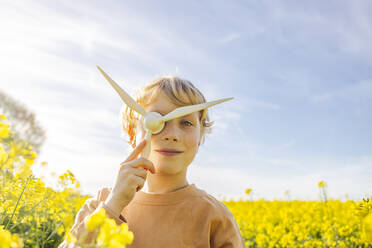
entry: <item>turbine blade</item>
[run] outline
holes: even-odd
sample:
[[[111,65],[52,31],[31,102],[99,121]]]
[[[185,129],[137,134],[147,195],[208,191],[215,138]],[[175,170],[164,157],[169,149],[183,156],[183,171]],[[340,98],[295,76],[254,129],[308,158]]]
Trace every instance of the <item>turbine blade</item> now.
[[[234,98],[232,97],[228,98],[226,98],[218,100],[200,104],[186,106],[180,107],[163,116],[162,120],[165,122],[166,121],[184,116],[204,109],[226,101],[231,100]]]
[[[145,110],[127,93],[117,84],[98,66],[97,67],[99,70],[119,95],[124,102],[127,106],[143,116],[147,115],[146,114]]]
[[[151,137],[152,133],[148,130],[147,129],[146,138],[146,145],[140,157],[147,158],[149,157],[151,150]]]

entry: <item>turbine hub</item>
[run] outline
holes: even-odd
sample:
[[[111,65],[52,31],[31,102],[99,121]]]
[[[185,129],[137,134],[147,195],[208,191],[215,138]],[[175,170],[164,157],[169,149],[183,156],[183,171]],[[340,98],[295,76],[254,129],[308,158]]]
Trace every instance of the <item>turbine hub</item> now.
[[[162,120],[162,116],[160,113],[156,112],[149,112],[151,113],[147,113],[144,119],[144,125],[146,129],[147,129],[153,134],[159,133],[164,127],[164,123]]]

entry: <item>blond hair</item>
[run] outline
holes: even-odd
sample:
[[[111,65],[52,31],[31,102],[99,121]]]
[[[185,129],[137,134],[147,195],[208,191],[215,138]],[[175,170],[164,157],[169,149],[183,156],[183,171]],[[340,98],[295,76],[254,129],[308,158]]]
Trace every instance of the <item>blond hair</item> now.
[[[146,107],[151,104],[161,90],[166,95],[172,103],[178,106],[182,106],[198,104],[206,102],[205,97],[203,95],[190,81],[173,76],[163,76],[165,77],[160,77],[152,81],[147,85],[135,94],[135,101],[143,107]],[[128,143],[134,148],[136,145],[136,130],[139,124],[140,116],[134,111],[126,106],[121,116],[122,126],[123,131],[127,133],[129,137]],[[206,133],[210,133],[213,122],[210,121],[207,108],[203,110],[199,111],[199,120],[201,124],[201,143],[204,143]]]

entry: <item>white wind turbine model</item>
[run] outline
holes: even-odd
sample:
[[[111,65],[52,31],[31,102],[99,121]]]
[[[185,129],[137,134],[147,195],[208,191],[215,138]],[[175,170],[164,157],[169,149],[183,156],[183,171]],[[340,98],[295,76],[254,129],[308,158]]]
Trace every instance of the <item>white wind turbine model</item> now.
[[[146,113],[144,109],[127,93],[117,84],[98,66],[97,67],[106,79],[116,91],[127,106],[135,111],[144,117],[143,123],[146,130],[146,146],[141,156],[142,157],[148,158],[151,150],[151,135],[159,133],[164,127],[165,122],[174,119],[190,114],[229,100],[233,99],[233,97],[218,100],[205,103],[180,107],[175,109],[164,116],[157,112],[152,112]]]

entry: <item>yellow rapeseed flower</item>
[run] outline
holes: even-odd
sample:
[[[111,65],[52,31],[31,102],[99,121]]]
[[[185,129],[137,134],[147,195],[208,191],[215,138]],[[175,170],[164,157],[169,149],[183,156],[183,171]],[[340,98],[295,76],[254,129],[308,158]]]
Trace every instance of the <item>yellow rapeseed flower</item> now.
[[[86,224],[88,231],[91,231],[97,227],[103,224],[106,218],[105,210],[102,207],[100,210],[91,216],[90,217]]]
[[[372,244],[372,213],[369,213],[363,220],[363,234],[365,241]]]
[[[107,245],[107,247],[115,248],[118,247],[125,247],[125,245],[130,244],[132,243],[133,239],[133,232],[129,231],[128,227],[126,223],[124,223],[119,226],[117,225],[113,219],[111,219],[107,218],[102,226],[100,230],[100,232],[97,238],[97,244],[100,245]]]
[[[8,231],[3,229],[3,226],[0,225],[0,248],[9,248],[11,243],[11,233]]]
[[[251,193],[252,189],[249,188],[245,190],[245,194],[249,195]]]
[[[324,188],[325,186],[325,182],[323,181],[319,181],[318,184],[319,189],[320,188]]]
[[[10,127],[9,125],[2,122],[0,122],[0,139],[5,139],[9,137],[10,133]]]
[[[26,157],[25,161],[26,165],[32,165],[34,162],[34,160],[28,159]]]
[[[4,148],[2,144],[0,144],[0,165],[2,165],[3,165],[8,158],[8,155]],[[3,166],[0,167],[1,168]]]
[[[67,237],[66,238],[67,242],[71,244],[76,243],[77,240],[76,237],[71,234],[71,232],[68,232]]]
[[[372,200],[370,199],[363,199],[363,202],[361,202],[355,207],[356,213],[359,216],[363,218],[367,216],[370,213],[372,213]]]
[[[33,150],[30,154],[32,159],[34,159],[38,156],[37,155]]]
[[[99,210],[90,217],[86,223],[87,230],[92,232],[95,228],[99,228],[99,232],[95,243],[101,247],[115,248],[118,247],[124,247],[128,244],[131,244],[133,240],[133,233],[129,231],[128,227],[126,223],[122,223],[121,226],[117,225],[115,221],[107,216],[105,210],[102,208]]]
[[[21,248],[24,246],[23,242],[21,238],[19,238],[17,234],[11,234],[8,230],[4,230],[4,228],[1,224],[0,227],[0,248]]]

